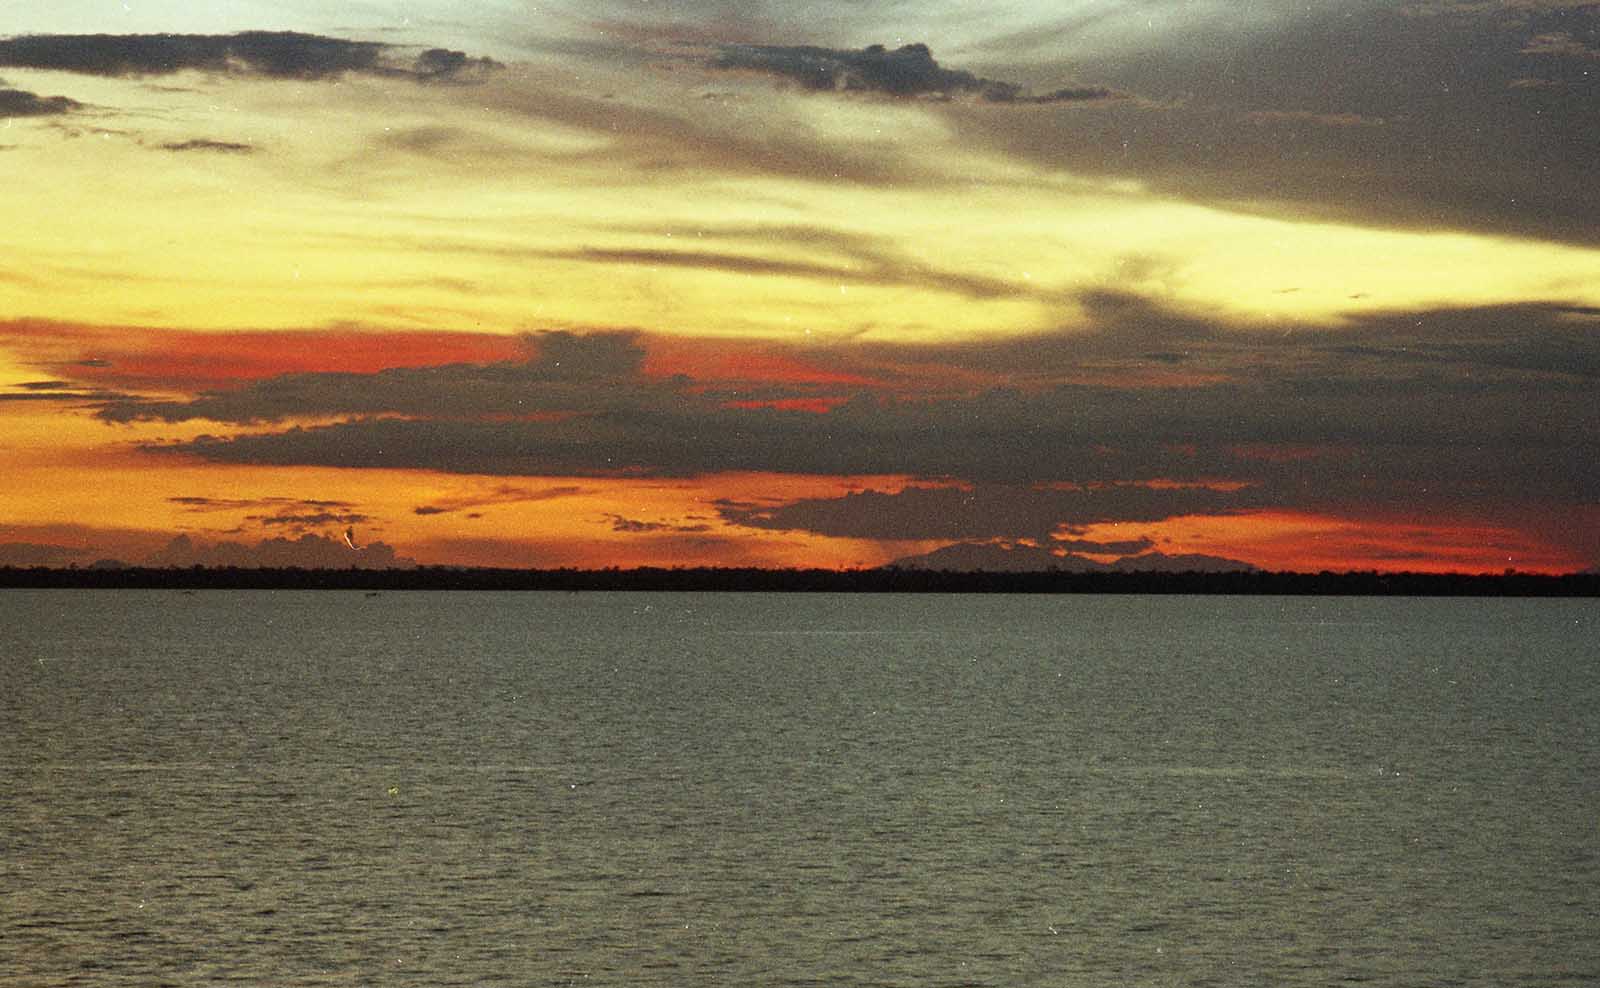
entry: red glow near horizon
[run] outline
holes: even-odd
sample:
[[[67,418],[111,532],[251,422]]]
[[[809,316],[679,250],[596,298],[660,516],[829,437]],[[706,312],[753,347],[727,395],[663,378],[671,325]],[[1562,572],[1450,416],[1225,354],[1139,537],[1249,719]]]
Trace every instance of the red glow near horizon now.
[[[360,329],[325,329],[298,331],[258,330],[215,332],[39,324],[19,348],[25,361],[54,376],[67,376],[105,387],[151,387],[187,391],[213,389],[291,373],[334,372],[369,374],[393,368],[434,366],[455,363],[490,363],[521,359],[527,350],[522,337],[484,333],[418,332],[390,333]]]
[[[1500,573],[1510,568],[1522,572],[1555,575],[1582,570],[1587,563],[1567,549],[1519,529],[1440,517],[1429,522],[1381,517],[1336,516],[1284,510],[1252,512],[1229,516],[1183,516],[1150,525],[1093,525],[1085,537],[1109,540],[1113,536],[1149,535],[1165,553],[1201,553],[1239,559],[1267,570],[1307,572],[1364,571],[1438,573]]]

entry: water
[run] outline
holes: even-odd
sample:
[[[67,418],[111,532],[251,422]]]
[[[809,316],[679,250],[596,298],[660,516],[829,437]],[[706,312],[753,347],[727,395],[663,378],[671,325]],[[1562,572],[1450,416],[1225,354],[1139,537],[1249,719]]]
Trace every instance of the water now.
[[[708,595],[6,591],[0,611],[0,985],[701,985],[1042,986],[1195,985],[1600,985],[1600,685],[1597,601]]]

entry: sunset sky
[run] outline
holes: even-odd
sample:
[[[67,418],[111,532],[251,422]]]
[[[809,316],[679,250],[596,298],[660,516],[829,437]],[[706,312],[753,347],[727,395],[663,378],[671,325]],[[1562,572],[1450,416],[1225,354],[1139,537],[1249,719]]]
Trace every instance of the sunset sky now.
[[[874,566],[964,543],[1065,561],[1204,554],[1271,568],[1572,572],[1600,562],[1600,0],[1020,0],[1004,2],[581,0],[321,2],[0,2],[0,565],[142,563]]]

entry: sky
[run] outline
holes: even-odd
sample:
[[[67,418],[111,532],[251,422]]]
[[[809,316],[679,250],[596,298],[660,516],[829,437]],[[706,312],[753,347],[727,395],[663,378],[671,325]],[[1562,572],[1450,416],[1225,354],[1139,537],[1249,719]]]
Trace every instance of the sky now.
[[[1600,566],[1600,69],[1600,0],[1016,0],[1012,2],[579,0],[358,2],[0,2],[0,565],[153,564],[868,567],[950,553],[1092,565],[1210,556],[1267,569],[1568,572]]]

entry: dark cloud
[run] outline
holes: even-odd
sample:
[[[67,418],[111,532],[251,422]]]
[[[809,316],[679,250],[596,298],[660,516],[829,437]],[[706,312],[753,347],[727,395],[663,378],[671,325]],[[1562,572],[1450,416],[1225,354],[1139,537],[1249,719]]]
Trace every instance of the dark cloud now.
[[[707,64],[714,69],[749,71],[788,79],[813,92],[868,93],[896,98],[946,98],[971,97],[990,103],[1017,104],[1073,103],[1116,99],[1121,95],[1106,87],[1069,87],[1034,96],[1018,84],[983,78],[963,70],[940,67],[926,44],[912,43],[892,50],[878,44],[855,50],[819,47],[724,44]]]
[[[1110,542],[1101,542],[1079,539],[1061,538],[1057,537],[1052,540],[1051,545],[1068,552],[1101,555],[1129,556],[1146,552],[1154,548],[1155,543],[1147,538]]]
[[[192,139],[187,141],[163,143],[159,146],[163,150],[174,152],[189,152],[252,153],[257,149],[251,144],[205,139]]]
[[[257,506],[267,502],[255,499],[223,499],[195,496],[174,496],[166,499],[168,503],[177,505],[187,510],[196,512],[233,510]]]
[[[433,48],[424,51],[416,57],[411,70],[421,80],[445,80],[456,81],[472,77],[501,68],[500,64],[487,57],[469,57],[464,52],[439,48]]]
[[[1449,229],[1600,244],[1600,198],[1591,194],[1593,164],[1600,152],[1600,75],[1589,52],[1600,49],[1600,6],[1482,3],[1431,7],[1427,17],[1391,4],[1307,4],[1303,12],[1242,27],[1243,16],[1184,31],[1151,33],[1135,58],[1117,46],[1063,44],[1049,68],[1141,94],[1142,100],[1114,102],[1094,115],[1062,114],[1043,122],[978,111],[957,101],[943,107],[963,141],[989,146],[1071,173],[1133,178],[1162,193],[1223,206],[1404,228]],[[1018,40],[999,39],[990,52],[994,71],[1007,71],[1008,54],[1020,72],[1041,57]]]
[[[173,496],[165,500],[191,513],[252,512],[242,516],[246,527],[252,525],[264,528],[287,528],[299,531],[319,527],[363,524],[372,521],[371,516],[356,510],[354,505],[345,501],[275,497],[243,499],[196,496]]]
[[[468,58],[464,53],[432,48],[414,56],[397,46],[293,32],[250,31],[229,35],[156,34],[152,35],[27,35],[0,40],[0,66],[70,72],[111,77],[148,77],[194,70],[220,74],[246,74],[278,79],[323,80],[356,73],[430,81],[456,80],[498,67],[490,58]]]
[[[371,520],[370,516],[354,512],[312,512],[308,513],[290,513],[271,515],[249,515],[245,519],[267,527],[282,527],[305,528],[337,524],[342,525],[349,525],[365,523]]]
[[[0,118],[14,118],[59,115],[69,113],[83,108],[83,104],[63,96],[43,97],[31,92],[7,88],[0,88]]]
[[[1164,311],[1128,297],[1086,298],[1096,329],[982,344],[835,347],[804,352],[810,365],[839,372],[840,385],[766,383],[757,408],[743,395],[643,373],[644,337],[624,333],[535,336],[526,361],[352,374],[295,374],[181,402],[106,404],[107,420],[207,418],[239,423],[344,415],[343,422],[151,446],[152,451],[230,463],[412,468],[495,476],[683,477],[738,471],[858,476],[891,474],[969,482],[971,492],[939,486],[794,505],[724,505],[724,518],[744,525],[897,538],[1043,537],[1059,526],[1285,506],[1495,504],[1538,496],[1570,505],[1600,501],[1600,332],[1592,315],[1560,306],[1528,305],[1371,316],[1334,331],[1291,326],[1244,330]],[[423,506],[424,514],[525,496],[508,484],[503,495]],[[812,398],[831,393],[825,412],[783,407],[785,396]]]
[[[271,497],[244,499],[199,496],[173,496],[166,499],[167,503],[178,505],[187,511],[196,512],[227,511],[268,508],[278,511],[308,509],[352,509],[354,505],[345,501],[278,497]]]
[[[1128,98],[1126,94],[1104,86],[1060,87],[1037,96],[1032,96],[1019,93],[1013,96],[1002,96],[991,94],[987,97],[993,101],[1032,104],[1075,103],[1095,102]]]
[[[676,533],[700,533],[712,531],[712,526],[702,523],[684,525],[664,522],[650,522],[632,519],[615,514],[608,514],[604,516],[610,521],[613,532],[633,534]]]
[[[274,421],[304,415],[376,415],[388,413],[467,415],[530,415],[542,412],[589,411],[640,400],[638,394],[610,392],[604,385],[615,380],[633,380],[636,387],[649,388],[636,379],[645,354],[632,333],[616,332],[581,336],[564,332],[547,332],[529,338],[530,355],[527,361],[393,369],[371,374],[339,373],[302,373],[277,376],[237,390],[208,392],[189,402],[128,401],[107,403],[97,414],[109,422],[210,420],[234,423]]]
[[[724,503],[718,507],[724,521],[746,527],[784,531],[802,531],[837,537],[895,540],[934,539],[972,541],[1002,538],[1049,541],[1055,533],[1106,521],[1149,522],[1187,513],[1226,513],[1262,505],[1259,495],[1194,487],[1154,487],[1137,484],[1101,484],[1063,488],[987,484],[974,487],[912,487],[896,492],[865,490],[834,498],[806,499],[775,506]],[[1103,545],[1074,540],[1085,552],[1112,552]],[[1151,547],[1141,541],[1128,549],[1136,553]]]
[[[0,402],[36,402],[69,401],[104,404],[138,399],[125,393],[99,389],[86,389],[79,385],[64,381],[36,381],[12,385],[19,390],[11,391],[0,391]]]

